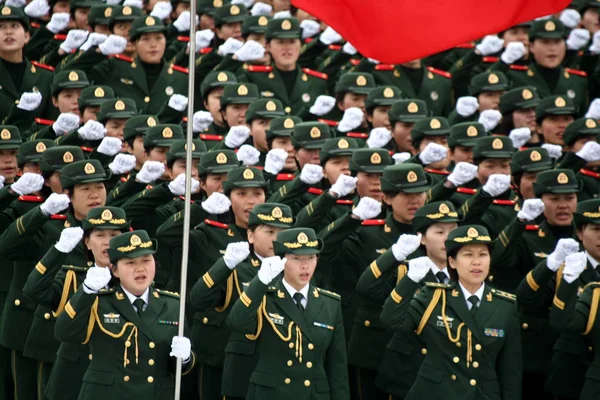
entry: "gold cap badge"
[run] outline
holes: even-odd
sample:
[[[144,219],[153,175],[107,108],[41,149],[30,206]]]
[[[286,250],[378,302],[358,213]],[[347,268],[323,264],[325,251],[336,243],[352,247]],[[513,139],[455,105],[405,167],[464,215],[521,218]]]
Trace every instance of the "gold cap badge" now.
[[[560,97],[558,97],[555,101],[555,106],[561,108],[565,107],[566,106],[566,102],[564,98]]]
[[[467,232],[467,236],[471,238],[475,238],[479,236],[479,234],[477,230],[473,227],[470,227]]]
[[[441,124],[439,120],[434,118],[435,119],[432,119],[430,123],[430,127],[433,129],[439,129],[441,128]]]
[[[309,240],[307,235],[303,232],[301,232],[297,237],[297,242],[301,244],[305,244],[308,243]]]
[[[41,142],[36,145],[36,151],[37,153],[41,153],[45,151],[46,149],[46,145],[42,142]]]
[[[228,79],[227,74],[223,72],[220,72],[217,76],[217,81],[220,82],[226,82]]]
[[[10,131],[7,129],[3,129],[0,133],[0,139],[4,140],[8,140],[11,139],[12,136]]]
[[[371,165],[372,164],[380,164],[382,160],[381,156],[377,153],[373,153],[370,158]]]
[[[74,159],[72,153],[67,151],[67,152],[64,153],[63,158],[63,162],[66,163],[72,163]]]
[[[282,211],[279,207],[275,207],[272,211],[272,217],[279,219],[280,218],[283,216],[283,212]]]
[[[289,129],[293,128],[295,125],[294,121],[290,118],[286,118],[288,119],[285,119],[283,124],[284,126],[284,128]]]
[[[130,239],[130,244],[133,246],[137,246],[141,245],[142,241],[140,237],[136,235],[132,235]]]
[[[73,82],[74,81],[78,81],[79,79],[79,78],[78,74],[74,71],[73,71],[69,73],[68,77],[69,81]]]
[[[532,98],[533,97],[533,93],[528,89],[524,89],[522,92],[522,97],[524,100],[528,100]]]
[[[363,75],[359,75],[356,80],[357,87],[358,86],[365,86],[367,84],[367,80]]]
[[[240,85],[237,91],[237,94],[241,96],[245,96],[248,95],[248,88],[244,85]]]
[[[89,163],[87,163],[84,167],[84,172],[89,175],[93,174],[97,171],[96,170],[93,164]]]
[[[407,109],[409,113],[415,113],[419,111],[419,108],[417,104],[413,102],[409,103],[409,104]]]
[[[162,137],[168,139],[173,137],[173,132],[171,128],[167,127],[163,129],[162,133]]]
[[[276,111],[277,107],[275,103],[272,101],[268,101],[265,108],[266,108],[267,111]]]
[[[123,111],[125,109],[125,105],[123,101],[122,100],[118,100],[115,104],[115,110],[119,111]]]
[[[386,98],[392,98],[394,96],[394,92],[393,89],[389,88],[385,88],[383,92],[383,96]]]
[[[417,175],[414,171],[410,171],[407,175],[407,180],[409,183],[413,183],[417,181],[418,180],[418,176]]]
[[[319,128],[317,127],[313,127],[310,131],[310,137],[314,139],[317,138],[321,137],[321,132]]]
[[[532,151],[532,153],[530,155],[530,160],[534,162],[537,162],[541,160],[542,158],[541,154],[537,151]]]
[[[243,178],[247,180],[255,179],[254,178],[255,176],[252,170],[248,169],[246,169],[243,173]]]
[[[216,158],[216,162],[219,164],[226,164],[228,160],[226,155],[223,153],[219,153]]]
[[[499,81],[499,77],[495,74],[493,73],[488,76],[488,83],[493,84],[497,84]]]
[[[99,87],[97,88],[96,88],[94,92],[94,96],[98,98],[101,98],[105,96],[105,92],[104,92],[103,88]]]
[[[473,137],[477,136],[478,132],[477,128],[474,126],[469,126],[466,132],[468,137]]]
[[[557,182],[560,184],[566,184],[570,181],[569,180],[568,176],[564,173],[560,173],[557,177]]]
[[[109,221],[113,219],[113,215],[111,211],[107,209],[108,210],[103,211],[101,215],[101,219],[105,221]]]

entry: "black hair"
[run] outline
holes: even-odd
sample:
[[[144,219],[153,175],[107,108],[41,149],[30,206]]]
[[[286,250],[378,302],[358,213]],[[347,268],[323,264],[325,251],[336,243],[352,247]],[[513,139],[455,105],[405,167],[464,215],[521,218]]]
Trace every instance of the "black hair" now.
[[[515,127],[513,119],[513,111],[512,111],[503,116],[499,128],[500,129],[496,132],[503,135],[508,135]]]

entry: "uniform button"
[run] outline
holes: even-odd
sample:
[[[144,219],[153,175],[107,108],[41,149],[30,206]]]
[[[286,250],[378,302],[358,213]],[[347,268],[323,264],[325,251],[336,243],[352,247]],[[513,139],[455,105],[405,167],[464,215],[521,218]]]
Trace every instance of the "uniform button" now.
[[[588,349],[590,352],[593,351],[593,347],[591,346],[589,346]]]
[[[371,324],[372,323],[368,320],[366,320],[365,319],[364,324],[365,327],[369,327]]]
[[[421,349],[421,353],[422,355],[426,355],[427,354],[427,350],[428,349],[425,348]]]
[[[148,383],[153,383],[154,379],[152,376],[149,376],[147,379]]]
[[[130,360],[128,359],[126,359],[126,365],[129,365],[130,364]]]
[[[204,317],[202,321],[205,325],[206,324],[208,323],[208,318],[206,317]]]
[[[479,351],[482,349],[482,346],[479,344],[476,344],[475,348],[478,352]]]
[[[307,368],[312,368],[313,365],[312,362],[310,362],[310,361],[306,363]]]
[[[472,364],[474,368],[478,368],[479,367],[479,363],[476,361],[474,362],[472,363],[474,364]]]
[[[152,366],[156,363],[155,362],[153,359],[149,359],[148,362],[149,365]]]
[[[148,103],[149,101],[150,103],[150,98],[151,97],[147,96],[144,98],[144,102]]]
[[[289,107],[285,107],[284,110],[285,112],[289,114],[291,111],[291,107],[287,106]]]
[[[460,342],[458,342],[457,341],[456,346],[460,348],[462,346]]]
[[[124,378],[123,378],[125,382],[127,382],[131,379],[130,378],[129,376],[124,376]]]
[[[305,386],[308,387],[312,384],[311,383],[309,380],[305,380],[304,383]]]
[[[17,299],[14,301],[15,306],[19,306],[21,302],[19,301],[21,300]]]
[[[89,360],[91,361],[93,358],[92,354],[89,354],[88,357]]]
[[[292,349],[294,348],[294,343],[289,343],[289,348]]]
[[[471,386],[475,386],[477,383],[478,382],[474,379],[472,379],[471,378],[470,383]]]
[[[293,361],[292,360],[288,360],[287,362],[287,366],[291,367],[293,365]]]
[[[151,348],[151,349],[155,348],[155,344],[154,342],[150,342],[149,344],[149,348]]]
[[[459,363],[460,360],[459,357],[454,357],[453,360],[454,363]]]
[[[456,375],[451,375],[451,380],[456,380],[457,379]]]
[[[523,329],[526,330],[528,329],[528,323],[523,323],[522,326]]]
[[[311,343],[308,344],[308,349],[311,350],[313,350],[314,349],[314,345]]]
[[[130,341],[126,341],[125,344],[126,347],[130,347],[131,346],[131,342]]]
[[[45,319],[48,320],[51,318],[51,314],[49,313],[45,313],[44,316]]]
[[[488,281],[491,282],[493,282],[494,278],[494,276],[492,275],[488,277]]]
[[[284,382],[286,383],[284,384],[289,384],[291,383],[291,379],[289,378],[285,378]]]

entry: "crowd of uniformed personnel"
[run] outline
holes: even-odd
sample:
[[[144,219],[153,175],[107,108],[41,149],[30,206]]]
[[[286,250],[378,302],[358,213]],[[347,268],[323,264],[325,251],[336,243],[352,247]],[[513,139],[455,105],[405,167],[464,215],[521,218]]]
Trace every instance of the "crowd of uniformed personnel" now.
[[[177,362],[181,362],[182,399],[414,400],[435,397],[479,400],[600,399],[600,358],[594,355],[600,340],[600,140],[600,0],[578,0],[562,11],[424,58],[400,64],[385,64],[364,56],[330,27],[284,0],[197,0],[195,48],[190,48],[190,0],[6,0],[0,9],[0,400],[174,398]],[[181,279],[187,156],[192,155],[190,235],[186,286]],[[195,54],[194,99],[188,98],[190,50]],[[186,291],[185,322],[179,320],[180,291]],[[190,150],[185,139],[190,123],[194,138]],[[193,99],[193,120],[186,118]]]

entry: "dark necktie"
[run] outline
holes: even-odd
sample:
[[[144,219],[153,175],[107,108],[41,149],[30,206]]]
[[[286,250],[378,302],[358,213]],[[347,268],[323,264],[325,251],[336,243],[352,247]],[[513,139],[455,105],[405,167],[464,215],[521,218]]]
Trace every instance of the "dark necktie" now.
[[[293,295],[293,298],[300,313],[303,313],[304,309],[303,305],[302,304],[302,300],[304,296],[299,292],[298,292]]]
[[[144,300],[140,298],[136,298],[138,299],[134,300],[133,305],[136,307],[138,316],[140,316],[141,317],[143,313],[143,307],[145,304]]]
[[[475,295],[473,295],[468,298],[468,299],[472,306],[470,310],[471,314],[474,316],[478,309],[478,305],[477,305],[479,300],[477,296]]]
[[[446,274],[441,271],[440,271],[435,274],[437,279],[439,282],[440,283],[445,284],[446,282],[447,277]]]

